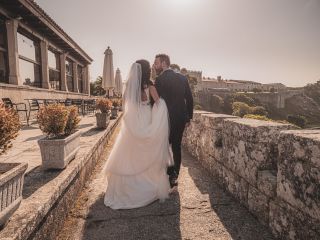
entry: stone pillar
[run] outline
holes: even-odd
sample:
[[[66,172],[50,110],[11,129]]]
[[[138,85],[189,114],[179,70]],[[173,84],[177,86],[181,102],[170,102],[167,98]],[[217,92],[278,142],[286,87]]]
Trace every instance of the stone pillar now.
[[[19,72],[19,62],[18,45],[17,34],[18,24],[18,20],[14,19],[10,20],[7,20],[6,23],[7,34],[8,52],[9,73],[9,84],[20,85],[22,85]]]
[[[86,94],[90,94],[90,80],[89,65],[87,65],[84,67],[83,84],[83,92]]]
[[[77,67],[77,63],[73,63],[73,81],[74,79],[73,84],[74,88],[74,92],[78,93],[79,92],[78,81],[78,74]]]
[[[41,56],[41,60],[42,78],[42,88],[48,89],[52,88],[50,86],[49,78],[49,74],[48,57],[48,42],[44,40],[43,39],[40,43]]]
[[[61,55],[60,53],[60,71],[61,77],[60,75],[61,81],[61,90],[64,91],[68,91],[67,87],[66,76],[66,68],[65,64],[66,58],[66,53],[62,53]]]

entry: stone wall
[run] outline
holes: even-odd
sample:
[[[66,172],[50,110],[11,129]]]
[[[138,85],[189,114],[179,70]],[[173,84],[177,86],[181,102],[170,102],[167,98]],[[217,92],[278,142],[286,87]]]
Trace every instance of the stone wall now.
[[[190,126],[186,131],[183,141],[184,147],[209,170],[215,180],[227,190],[256,216],[261,223],[269,227],[275,236],[281,239],[320,239],[320,131],[297,130],[293,125],[247,119],[243,119],[232,116],[199,111],[194,113],[194,118]]]

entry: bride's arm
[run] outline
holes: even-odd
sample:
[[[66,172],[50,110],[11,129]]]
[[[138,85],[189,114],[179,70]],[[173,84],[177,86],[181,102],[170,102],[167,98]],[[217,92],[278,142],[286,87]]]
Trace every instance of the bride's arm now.
[[[159,95],[156,89],[152,84],[150,87],[149,85],[149,90],[150,94],[156,104],[157,102],[158,104],[159,98],[160,100]]]

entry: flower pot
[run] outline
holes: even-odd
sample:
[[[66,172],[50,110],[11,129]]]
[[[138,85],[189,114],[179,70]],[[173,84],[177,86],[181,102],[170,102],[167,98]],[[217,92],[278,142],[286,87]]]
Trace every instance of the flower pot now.
[[[96,118],[97,128],[105,128],[103,129],[107,128],[107,127],[109,123],[110,117],[109,119],[109,114],[107,113],[96,113]]]
[[[116,107],[112,109],[111,110],[111,119],[116,119],[118,116],[118,108]]]
[[[18,208],[21,202],[22,198],[22,192],[24,180],[24,175],[28,165],[27,163],[0,163],[0,209],[1,207],[0,216],[0,226],[3,227],[11,216]]]
[[[73,160],[80,147],[80,140],[81,132],[79,130],[63,139],[51,139],[45,138],[38,140],[38,145],[39,143],[41,153],[42,161],[42,167],[45,169],[64,169],[68,164],[72,160]]]

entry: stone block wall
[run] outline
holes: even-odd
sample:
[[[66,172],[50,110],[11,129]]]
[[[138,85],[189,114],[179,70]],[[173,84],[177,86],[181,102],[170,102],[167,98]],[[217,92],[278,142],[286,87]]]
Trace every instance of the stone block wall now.
[[[255,215],[261,223],[269,227],[276,237],[283,239],[320,239],[320,131],[312,130],[297,130],[292,125],[248,119],[243,119],[232,116],[212,113],[202,111],[194,113],[194,118],[189,128],[186,129],[183,145],[204,167],[208,169],[214,178],[218,182]]]

